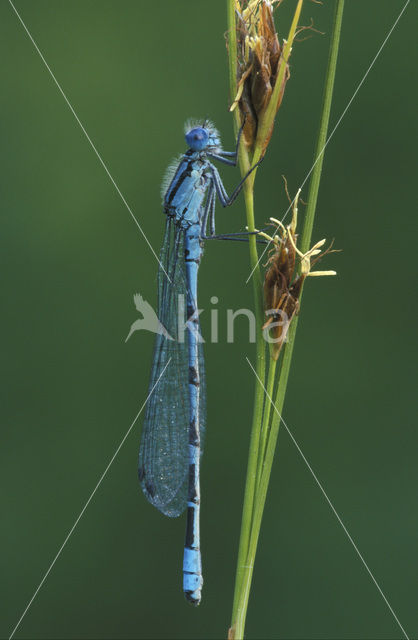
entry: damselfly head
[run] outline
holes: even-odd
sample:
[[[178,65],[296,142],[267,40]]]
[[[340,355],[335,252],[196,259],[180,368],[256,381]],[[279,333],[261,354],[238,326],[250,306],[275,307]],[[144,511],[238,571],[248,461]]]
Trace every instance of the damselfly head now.
[[[186,134],[185,138],[188,145],[193,151],[200,151],[207,146],[209,137],[208,133],[205,128],[200,127],[196,127],[191,130]]]
[[[221,148],[220,136],[217,130],[210,121],[206,120],[199,123],[192,121],[186,123],[185,132],[185,137],[187,145],[194,151],[201,151],[204,149],[210,149],[212,150]]]

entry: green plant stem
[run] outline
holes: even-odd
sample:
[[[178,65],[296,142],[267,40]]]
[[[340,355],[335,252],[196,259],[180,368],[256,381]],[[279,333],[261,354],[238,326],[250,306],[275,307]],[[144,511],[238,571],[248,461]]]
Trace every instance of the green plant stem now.
[[[256,384],[254,390],[254,405],[246,479],[238,556],[235,585],[233,613],[236,609],[246,569],[246,559],[251,530],[252,516],[256,487],[257,473],[257,466],[259,454],[260,435],[262,422],[264,402],[264,391],[262,386]],[[261,288],[261,276],[260,271],[256,269],[253,280],[254,286],[254,293],[256,300],[256,367],[257,373],[264,382],[265,376],[265,345],[261,330],[263,314]],[[253,192],[248,190],[245,194],[247,213],[247,223],[249,227],[253,226]],[[256,245],[252,254],[250,246],[251,266],[254,269],[254,259],[258,260]],[[254,240],[255,246],[255,236],[250,236],[250,241]]]
[[[344,4],[344,0],[336,0],[333,25],[328,59],[328,63],[323,98],[322,111],[314,159],[314,167],[309,185],[308,202],[301,241],[301,247],[302,254],[308,250],[310,245],[318,195],[321,176],[331,108],[336,70],[343,14]]]
[[[262,402],[256,392],[246,490],[244,505],[236,583],[235,587],[231,637],[240,640],[244,637],[245,622],[256,552],[270,476],[278,435],[292,357],[297,325],[297,316],[292,322],[289,332],[289,341],[284,348],[270,429],[268,432],[269,412],[264,407],[264,418],[262,428],[255,421],[263,417]],[[301,251],[306,253],[310,244],[319,188],[333,92],[344,4],[344,0],[336,0],[333,28],[332,32],[319,131],[315,154],[315,162],[309,188],[308,205],[302,236]],[[266,403],[272,403],[271,392],[274,385],[274,371],[272,380],[269,373]],[[267,440],[265,457],[260,455],[260,444],[255,441],[261,436]],[[264,393],[264,376],[258,376],[259,365],[257,360],[257,384]],[[249,482],[250,467],[253,475],[255,469],[259,480],[258,484],[252,475]],[[258,296],[255,290],[256,306],[258,306]],[[234,23],[230,23],[230,32]],[[234,3],[230,0],[229,7]],[[252,224],[254,219],[252,209]],[[247,487],[250,493],[247,497]],[[258,467],[255,461],[259,460]]]
[[[251,432],[250,451],[247,470],[240,538],[235,585],[234,602],[237,602],[244,574],[246,557],[251,530],[252,513],[256,486],[256,474],[258,458],[258,451],[264,404],[264,393],[262,387],[256,383],[254,390],[254,406]],[[265,344],[262,336],[263,310],[262,281],[256,242],[256,238],[253,234],[249,239],[250,263],[251,270],[254,270],[253,279],[253,285],[255,304],[256,328],[256,369],[261,379],[265,380]],[[228,0],[228,30],[229,70],[231,102],[235,99],[236,92],[237,46],[236,41],[235,18],[235,0]],[[254,209],[254,172],[250,179],[244,183],[244,192],[247,226],[249,231],[255,230]],[[242,176],[246,174],[250,166],[250,158],[244,145],[240,145],[239,154],[239,164]],[[234,115],[236,133],[240,126],[239,113],[236,109]]]
[[[314,167],[309,187],[307,210],[302,234],[301,245],[302,253],[306,252],[310,247],[323,163],[325,145],[326,143],[336,70],[344,6],[344,0],[336,0],[333,25],[329,53],[320,123],[314,157]],[[269,446],[274,448],[276,444],[289,374],[298,322],[298,318],[296,315],[289,329],[289,341],[285,346],[277,393],[274,403],[277,410],[273,416]],[[300,302],[303,295],[301,291]]]
[[[248,557],[253,521],[256,493],[261,471],[261,466],[268,435],[271,405],[265,403],[264,386],[266,362],[266,346],[262,332],[264,309],[262,280],[255,236],[249,236],[250,263],[252,276],[255,305],[256,325],[256,373],[254,405],[243,507],[232,616],[232,627],[244,628],[245,618],[252,575],[252,566],[248,562]],[[269,109],[261,124],[261,132],[265,131],[265,135],[258,135],[251,160],[243,144],[239,151],[239,160],[241,175],[245,175],[252,164],[258,161],[263,153],[265,136],[271,130],[276,112],[276,107],[280,94],[280,89],[284,81],[287,63],[291,50],[303,1],[298,1],[287,41],[284,47],[276,83]],[[235,0],[228,0],[228,30],[229,68],[231,103],[235,99],[237,88],[236,76],[237,64],[235,17]],[[244,184],[247,225],[249,231],[255,231],[254,210],[254,185],[256,170]],[[276,363],[270,360],[268,385],[272,393],[274,387]],[[238,109],[235,109],[235,128],[237,132],[241,121]],[[267,405],[267,414],[263,413]],[[235,621],[239,618],[238,626]]]
[[[272,404],[268,399],[269,397],[273,397],[273,393],[276,376],[277,361],[271,358],[269,362],[267,383],[265,404],[260,437],[261,439],[259,449],[257,468],[257,479],[256,483],[257,489],[259,488],[268,439],[271,419],[271,414]]]
[[[240,584],[239,590],[236,585],[234,606],[232,624],[235,628],[235,638],[240,638],[240,629],[244,629],[245,620],[252,577],[255,556],[254,541],[254,530],[256,529],[257,515],[257,506],[259,502],[257,497],[259,493],[263,467],[263,461],[269,436],[271,409],[272,405],[268,398],[272,396],[274,387],[277,361],[270,358],[268,373],[267,388],[267,400],[264,395],[264,385],[260,384],[258,372],[256,378],[256,385],[262,390],[264,406],[262,418],[261,431],[259,427],[260,421],[252,430],[252,436],[258,439],[258,446],[252,446],[252,440],[250,444],[250,455],[258,449],[258,453],[256,469],[255,490],[249,499],[251,499],[252,519],[248,522],[251,526],[247,535],[247,548],[241,563]]]
[[[257,470],[258,474],[257,490],[254,499],[253,514],[251,528],[240,591],[237,595],[236,612],[233,618],[234,638],[241,640],[244,636],[244,631],[254,565],[263,512],[271,469],[273,453],[270,446],[271,439],[270,410],[272,406],[271,399],[274,385],[277,361],[270,359],[268,382],[265,403],[262,435],[263,441],[259,450],[263,449],[263,458],[265,450],[265,460],[260,462]],[[264,386],[261,382],[256,371],[256,382],[264,392]]]

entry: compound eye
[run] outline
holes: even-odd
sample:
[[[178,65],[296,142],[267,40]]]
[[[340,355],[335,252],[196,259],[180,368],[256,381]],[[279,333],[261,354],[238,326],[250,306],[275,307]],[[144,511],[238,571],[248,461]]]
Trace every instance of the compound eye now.
[[[206,146],[208,139],[208,134],[206,130],[202,128],[198,127],[193,129],[186,134],[186,141],[189,147],[197,151],[202,149]]]

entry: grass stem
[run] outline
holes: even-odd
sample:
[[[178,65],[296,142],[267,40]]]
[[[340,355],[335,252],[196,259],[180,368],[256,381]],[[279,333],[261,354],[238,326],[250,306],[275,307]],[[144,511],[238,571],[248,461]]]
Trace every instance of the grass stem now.
[[[277,372],[276,361],[269,357],[266,395],[265,390],[266,366],[266,345],[262,334],[263,316],[263,289],[255,236],[249,236],[249,243],[257,327],[254,407],[240,537],[231,626],[228,638],[240,640],[244,637],[244,630],[256,552],[278,434],[290,368],[297,325],[297,316],[289,328],[289,340],[282,350],[277,387],[273,409],[271,405]],[[331,107],[344,4],[344,0],[336,0],[333,26],[320,122],[315,154],[315,162],[309,187],[308,204],[302,235],[301,251],[306,252],[310,246],[321,175]],[[227,0],[229,67],[231,103],[236,95],[237,44],[235,21],[235,0]],[[270,124],[268,118],[265,122],[265,129],[257,139],[252,159],[242,144],[239,159],[242,176],[246,173],[249,167],[260,158],[263,141],[262,136],[268,133]],[[252,231],[255,227],[254,206],[254,173],[251,179],[245,182],[244,191],[248,229]],[[283,63],[279,73],[284,74],[302,6],[302,0],[298,0],[288,39],[283,50]],[[236,132],[240,125],[239,111],[234,109]],[[271,113],[273,122],[275,111],[272,102]],[[279,96],[279,80],[276,89]]]

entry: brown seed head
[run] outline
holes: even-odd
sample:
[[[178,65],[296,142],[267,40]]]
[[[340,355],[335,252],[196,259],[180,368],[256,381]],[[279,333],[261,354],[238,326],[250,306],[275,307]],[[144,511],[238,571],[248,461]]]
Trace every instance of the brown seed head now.
[[[261,232],[260,235],[266,238],[273,243],[267,265],[264,286],[264,297],[266,321],[262,329],[269,332],[272,345],[272,358],[277,360],[294,316],[299,312],[299,300],[306,276],[315,276],[336,275],[336,271],[311,271],[311,267],[327,253],[331,252],[331,247],[324,251],[319,248],[324,245],[325,240],[318,241],[307,253],[302,254],[297,247],[297,237],[296,233],[298,192],[294,202],[292,222],[286,227],[278,220],[271,218],[271,222],[280,230],[280,234],[273,237]],[[299,274],[295,273],[297,262],[299,263]]]
[[[236,0],[237,22],[237,48],[238,52],[237,79],[237,95],[231,109],[235,108],[238,104],[242,116],[245,117],[244,140],[247,147],[252,148],[255,142],[260,122],[269,104],[278,74],[279,63],[282,50],[274,24],[273,13],[273,3],[279,5],[282,0]],[[289,70],[287,65],[276,108],[276,113],[281,102],[286,82],[289,77]],[[269,142],[273,129],[273,122],[263,144],[262,154]]]

